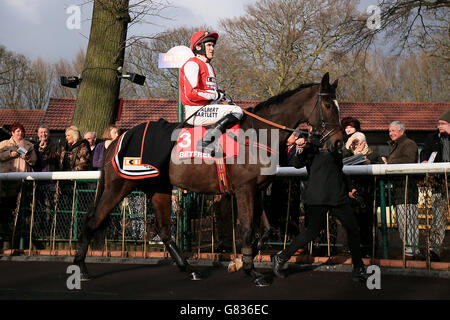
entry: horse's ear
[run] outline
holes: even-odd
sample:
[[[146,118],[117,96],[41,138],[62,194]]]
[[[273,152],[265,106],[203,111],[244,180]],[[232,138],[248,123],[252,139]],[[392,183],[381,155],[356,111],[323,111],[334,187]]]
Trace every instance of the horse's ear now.
[[[337,79],[333,82],[332,87],[337,88],[338,84],[338,79]]]
[[[329,73],[327,73],[329,72],[325,73],[321,81],[321,86],[323,90],[327,88],[328,88],[329,84]]]

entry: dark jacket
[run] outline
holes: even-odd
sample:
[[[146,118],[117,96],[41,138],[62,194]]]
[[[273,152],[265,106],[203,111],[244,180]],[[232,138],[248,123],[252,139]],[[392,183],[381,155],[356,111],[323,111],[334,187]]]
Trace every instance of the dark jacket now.
[[[70,146],[66,143],[63,147],[59,148],[56,152],[51,152],[47,146],[44,150],[38,150],[41,152],[49,159],[59,159],[59,170],[68,171],[82,171],[91,170],[91,158],[92,156],[89,142],[84,139],[77,142]]]
[[[343,166],[341,152],[336,152],[322,151],[308,143],[303,151],[292,158],[291,165],[297,168],[306,167],[308,174],[308,180],[307,187],[304,193],[303,198],[306,205],[322,205],[338,206],[350,203],[348,195],[349,189],[348,181],[342,170]]]
[[[34,167],[34,170],[38,172],[50,172],[57,171],[59,167],[58,159],[47,159],[46,155],[39,151],[39,145],[40,141],[38,140],[34,146],[34,148],[38,156],[37,161]],[[58,148],[56,144],[50,139],[47,141],[48,147],[47,147],[50,151],[50,153],[54,153],[56,152]]]
[[[101,170],[101,169],[103,165],[103,159],[106,148],[105,147],[105,141],[102,142],[96,145],[93,153],[93,157],[92,164],[93,170]]]
[[[395,141],[389,141],[389,155],[387,159],[388,164],[413,163],[417,163],[418,157],[418,150],[417,145],[414,141],[410,139],[405,134]],[[405,176],[398,177],[394,176],[389,179],[393,185],[393,198],[392,200],[393,204],[404,204],[405,194]],[[407,203],[412,204],[417,204],[417,189],[416,185],[419,178],[410,174],[409,178],[407,199]]]
[[[434,162],[443,162],[443,147],[441,139],[441,136],[438,131],[435,132],[430,134],[426,137],[424,144],[424,146],[420,154],[420,162],[427,161],[433,152],[437,152]],[[446,138],[449,139],[449,137]]]
[[[413,163],[417,163],[418,157],[418,148],[416,142],[415,142],[407,137],[405,133],[400,138],[395,141],[388,141],[389,149],[389,154],[387,158],[388,164]]]

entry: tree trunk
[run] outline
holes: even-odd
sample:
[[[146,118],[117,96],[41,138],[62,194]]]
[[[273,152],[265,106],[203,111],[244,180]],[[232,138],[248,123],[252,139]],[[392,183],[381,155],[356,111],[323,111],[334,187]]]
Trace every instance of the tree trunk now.
[[[112,124],[116,119],[119,100],[120,80],[117,76],[117,68],[123,65],[127,32],[127,28],[130,18],[128,11],[128,0],[95,0],[93,11],[89,42],[82,74],[82,79],[72,123],[78,127],[83,135],[86,131],[95,131],[99,137],[108,125]]]

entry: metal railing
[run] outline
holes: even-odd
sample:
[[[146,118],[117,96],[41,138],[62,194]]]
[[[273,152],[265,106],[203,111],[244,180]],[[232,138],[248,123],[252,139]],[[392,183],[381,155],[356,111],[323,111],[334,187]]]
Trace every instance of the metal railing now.
[[[381,247],[380,258],[387,259],[397,255],[399,250],[404,263],[409,252],[417,258],[424,258],[429,266],[431,254],[449,250],[447,235],[450,226],[448,177],[447,173],[450,169],[450,163],[435,163],[431,164],[400,164],[378,165],[362,165],[344,166],[343,171],[357,183],[362,180],[365,188],[370,190],[370,194],[366,194],[366,205],[370,206],[373,217],[373,232],[372,257],[377,255],[375,250]],[[299,169],[288,167],[278,167],[277,175],[283,177],[306,177],[307,173],[305,168]]]
[[[400,255],[405,260],[407,250],[419,250],[429,263],[431,250],[449,250],[447,242],[443,241],[450,227],[447,174],[450,168],[450,164],[440,163],[436,164],[369,165],[345,166],[343,171],[358,183],[362,181],[368,189],[366,203],[372,214],[372,235],[371,256],[387,259]],[[12,234],[3,235],[3,240],[10,241],[10,247],[56,250],[59,244],[72,249],[79,236],[81,221],[95,197],[100,171],[87,171],[85,172],[11,173],[0,173],[0,183],[19,183],[19,189],[11,223]],[[174,189],[172,220],[172,234],[184,251],[213,252],[218,243],[230,241],[230,237],[217,235],[219,233],[231,235],[231,223],[225,221],[230,215],[221,221],[217,214],[214,197],[201,195]],[[149,199],[142,192],[134,191],[115,208],[109,218],[104,239],[100,239],[105,250],[137,251],[162,250],[154,228],[154,220]],[[268,243],[274,246],[284,246],[289,242],[288,231],[289,213],[295,202],[287,212],[278,210],[274,212],[284,219],[277,225],[278,239]],[[328,247],[328,255],[332,254],[330,246],[346,247],[344,242],[330,240],[337,235],[330,216],[327,225],[327,232],[315,245]],[[278,167],[276,180],[288,179],[304,181],[307,174],[305,168]],[[300,193],[291,191],[290,187],[284,191],[288,196],[285,200],[289,203]],[[398,210],[405,210],[404,214]]]

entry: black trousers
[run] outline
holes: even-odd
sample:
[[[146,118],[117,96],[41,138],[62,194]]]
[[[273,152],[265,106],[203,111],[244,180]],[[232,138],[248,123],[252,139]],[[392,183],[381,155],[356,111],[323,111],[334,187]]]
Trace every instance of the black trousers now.
[[[283,259],[288,259],[299,249],[304,247],[308,243],[316,239],[320,232],[326,226],[326,216],[328,211],[339,220],[347,232],[348,245],[351,252],[352,262],[354,267],[358,267],[363,265],[361,257],[360,240],[360,236],[358,224],[350,204],[335,207],[331,206],[310,206],[306,207],[306,214],[308,221],[308,223],[305,231],[298,234],[288,247],[280,254]]]

